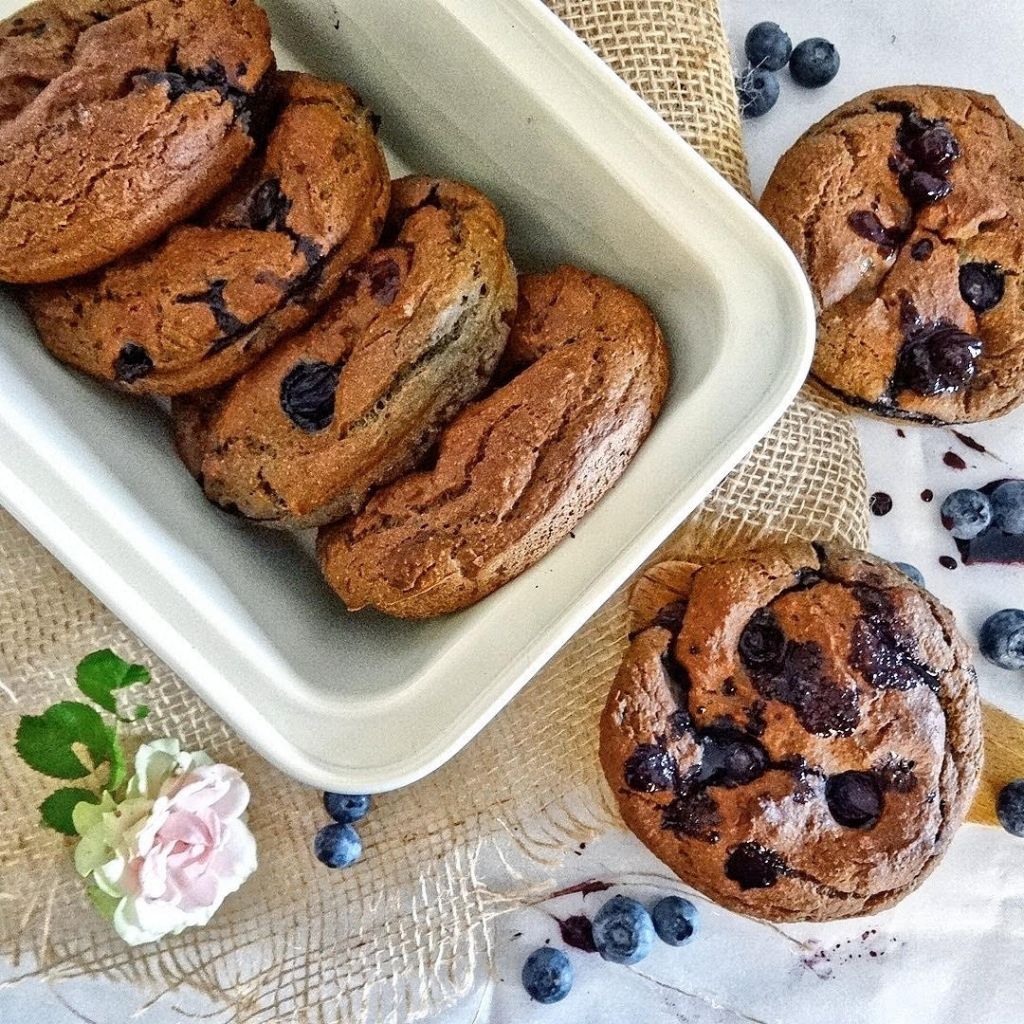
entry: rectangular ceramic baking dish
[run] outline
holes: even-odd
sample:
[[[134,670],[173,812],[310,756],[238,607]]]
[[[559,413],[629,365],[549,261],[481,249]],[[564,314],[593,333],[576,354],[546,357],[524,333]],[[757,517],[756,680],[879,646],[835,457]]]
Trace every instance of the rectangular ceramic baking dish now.
[[[38,344],[14,298],[0,295],[0,498],[15,516],[249,742],[284,771],[319,788],[376,792],[410,783],[442,764],[471,739],[638,566],[774,423],[806,376],[813,345],[813,304],[796,261],[767,224],[537,0],[276,0],[268,4],[281,64],[341,78],[353,84],[382,116],[396,173],[411,168],[465,178],[490,194],[509,220],[514,256],[523,268],[572,261],[616,278],[646,297],[663,325],[675,361],[671,393],[656,429],[621,481],[568,540],[529,572],[474,608],[441,620],[416,624],[345,612],[320,580],[308,540],[247,526],[209,507],[173,453],[165,419],[150,405],[114,394],[55,363]],[[1,0],[4,16],[20,4]]]

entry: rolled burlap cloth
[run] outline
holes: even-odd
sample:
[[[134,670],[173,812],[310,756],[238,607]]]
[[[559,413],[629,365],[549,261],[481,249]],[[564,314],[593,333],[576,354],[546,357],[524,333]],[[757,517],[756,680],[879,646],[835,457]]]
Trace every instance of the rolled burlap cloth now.
[[[8,517],[0,514],[0,775],[5,781],[0,798],[0,957],[26,976],[103,975],[139,985],[139,1005],[178,987],[195,987],[230,1007],[238,1024],[317,1021],[401,1021],[428,1018],[466,993],[487,963],[494,919],[555,873],[571,845],[620,826],[604,788],[597,757],[597,718],[621,652],[625,623],[625,590],[610,601],[520,696],[456,760],[408,790],[382,796],[363,828],[364,862],[349,872],[329,872],[314,863],[308,845],[324,818],[318,795],[284,777],[250,750],[171,673]],[[38,827],[37,805],[51,787],[17,760],[12,743],[17,719],[71,692],[74,666],[87,651],[106,646],[154,668],[149,724],[242,769],[252,789],[251,824],[259,845],[260,868],[238,894],[229,898],[210,925],[150,947],[128,948],[91,909],[63,839]],[[839,537],[859,545],[866,539],[864,482],[853,426],[843,411],[805,391],[773,431],[656,557],[672,554],[693,559],[762,541],[768,536]],[[741,191],[748,188],[728,53],[715,0],[560,0],[550,5]]]

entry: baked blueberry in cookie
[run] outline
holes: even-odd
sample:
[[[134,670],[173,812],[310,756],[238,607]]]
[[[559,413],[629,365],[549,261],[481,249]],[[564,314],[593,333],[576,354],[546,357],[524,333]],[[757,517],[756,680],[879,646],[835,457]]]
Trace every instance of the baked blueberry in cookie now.
[[[178,399],[172,405],[179,451],[211,500],[267,525],[297,528],[321,525],[360,509],[370,491],[416,465],[441,428],[487,385],[504,349],[516,300],[516,276],[505,246],[505,226],[496,208],[478,191],[460,183],[421,177],[396,180],[381,245],[348,272],[334,300],[310,328],[285,340],[223,392]]]
[[[148,242],[193,213],[224,188],[261,141],[267,76],[273,67],[268,18],[251,0],[40,0],[0,23],[0,268],[0,279],[20,283],[51,281],[90,271]]]
[[[760,208],[794,250],[807,273],[818,308],[818,342],[812,373],[819,381],[848,402],[878,414],[935,423],[981,420],[1000,415],[1024,400],[1024,291],[1019,280],[1024,264],[1024,132],[992,97],[955,89],[920,86],[877,90],[847,103],[815,125],[782,157],[764,192]]]
[[[861,915],[891,905],[916,888],[941,857],[970,805],[979,774],[981,754],[980,708],[970,650],[946,609],[894,567],[878,559],[839,547],[797,544],[699,567],[675,561],[653,566],[637,585],[631,602],[638,625],[606,704],[601,723],[601,762],[626,822],[645,844],[684,880],[728,908],[769,920],[823,920]]]
[[[85,277],[30,289],[26,301],[44,344],[56,357],[98,378],[137,393],[174,395],[217,386],[239,374],[284,336],[306,325],[337,287],[344,272],[374,246],[386,214],[390,187],[385,160],[377,140],[375,118],[346,86],[297,73],[279,72],[273,76],[276,121],[264,149],[246,166],[233,187],[195,221],[178,226],[156,244]]]

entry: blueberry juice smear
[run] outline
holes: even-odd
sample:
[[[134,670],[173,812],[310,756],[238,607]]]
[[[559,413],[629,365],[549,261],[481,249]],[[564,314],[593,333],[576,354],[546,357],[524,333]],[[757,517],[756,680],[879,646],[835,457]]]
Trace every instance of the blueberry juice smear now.
[[[960,554],[961,560],[965,565],[984,564],[1024,565],[1024,535],[1013,534],[1002,531],[997,524],[993,523],[971,540],[954,539]],[[1006,483],[1007,479],[999,479],[977,489],[989,497],[1002,484]]]
[[[906,300],[902,312],[902,325],[905,340],[898,357],[892,384],[897,390],[908,389],[924,397],[931,397],[963,390],[974,378],[977,371],[977,363],[982,351],[982,343],[980,339],[945,321],[924,321],[912,303]]]

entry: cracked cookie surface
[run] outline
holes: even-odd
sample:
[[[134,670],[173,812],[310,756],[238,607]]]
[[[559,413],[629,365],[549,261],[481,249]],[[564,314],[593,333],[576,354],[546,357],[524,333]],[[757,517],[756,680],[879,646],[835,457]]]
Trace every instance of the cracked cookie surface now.
[[[938,862],[969,808],[981,768],[980,708],[971,654],[947,609],[882,560],[842,548],[800,544],[699,567],[685,563],[663,563],[648,570],[633,592],[636,630],[601,715],[601,762],[628,827],[688,884],[730,909],[772,921],[825,920],[869,913],[891,905],[916,888]]]
[[[497,380],[503,385],[464,412],[442,433],[434,468],[411,474],[375,494],[360,514],[320,531],[317,551],[325,578],[352,610],[370,606],[395,616],[418,618],[440,615],[471,605],[533,565],[558,543],[619,478],[649,432],[661,408],[669,378],[668,354],[658,325],[642,301],[615,283],[570,266],[520,278],[518,310]]]
[[[279,112],[264,150],[244,167],[236,184],[196,221],[178,226],[153,246],[82,278],[30,289],[25,300],[45,346],[58,358],[96,377],[137,393],[176,394],[214,387],[238,375],[281,338],[306,325],[338,285],[345,270],[374,246],[386,213],[390,188],[386,162],[376,138],[376,121],[347,86],[302,74],[282,72],[273,75],[274,106]]]
[[[881,89],[849,101],[815,125],[779,160],[759,206],[798,256],[810,281],[818,311],[818,339],[812,375],[845,400],[877,414],[934,423],[979,421],[1000,415],[1024,401],[1024,132],[992,97],[955,89],[920,86]]]
[[[90,271],[154,239],[172,225],[193,213],[225,187],[256,146],[264,101],[261,86],[273,62],[266,14],[249,0],[41,0],[0,23],[0,279],[20,283],[46,282]]]
[[[307,527],[326,523],[360,509],[369,491],[413,467],[445,424],[488,384],[504,348],[516,300],[516,277],[507,249],[504,222],[495,207],[477,190],[459,183],[421,177],[396,180],[381,245],[348,273],[334,302],[310,329],[286,340],[221,395],[202,395],[175,401],[173,410],[179,451],[213,502],[268,525]]]

